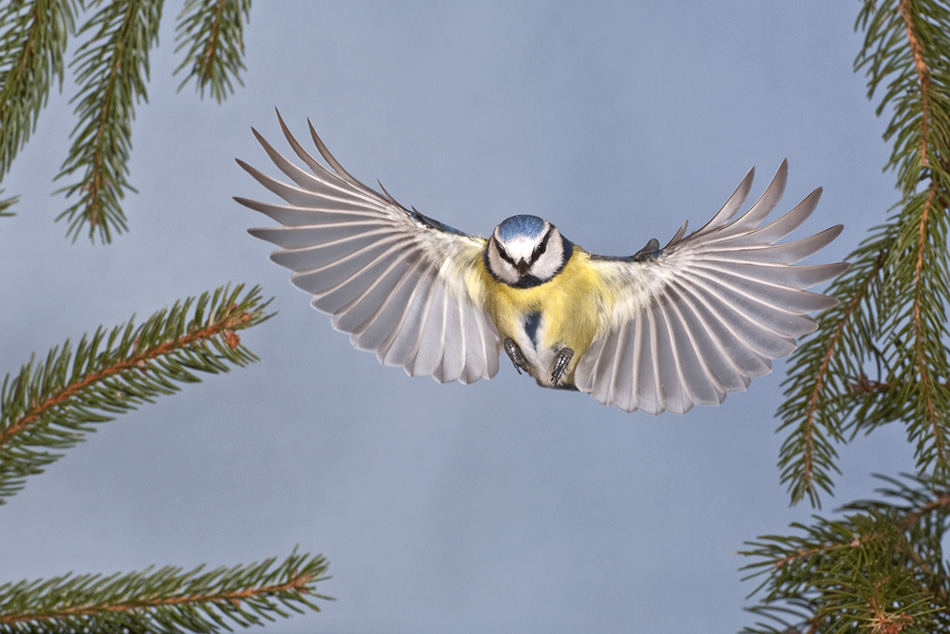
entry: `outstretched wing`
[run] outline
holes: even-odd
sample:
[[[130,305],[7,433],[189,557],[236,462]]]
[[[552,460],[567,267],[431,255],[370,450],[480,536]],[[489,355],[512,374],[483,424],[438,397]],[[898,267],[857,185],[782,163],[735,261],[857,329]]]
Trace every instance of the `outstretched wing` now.
[[[815,210],[821,191],[817,189],[781,218],[759,226],[783,195],[788,168],[784,161],[770,185],[749,211],[733,219],[747,197],[753,177],[752,169],[723,207],[704,227],[684,237],[685,224],[663,250],[654,241],[630,259],[591,256],[590,265],[596,267],[610,290],[607,301],[608,320],[576,368],[575,385],[601,402],[629,411],[638,409],[655,414],[667,410],[684,413],[695,404],[719,405],[728,393],[747,389],[752,377],[769,373],[772,360],[793,352],[798,337],[814,331],[818,324],[807,314],[836,305],[837,299],[803,290],[841,274],[849,264],[794,265],[831,242],[842,230],[841,224],[799,241],[775,244],[803,223]]]
[[[255,129],[254,134],[276,166],[293,182],[288,184],[272,178],[239,160],[241,167],[288,204],[273,204],[235,197],[236,201],[279,222],[282,226],[248,230],[251,234],[281,247],[270,255],[273,261],[293,271],[292,283],[312,295],[311,305],[331,315],[334,328],[351,334],[351,343],[358,349],[375,351],[382,364],[401,366],[412,376],[431,375],[440,382],[460,381],[466,384],[497,374],[501,340],[482,307],[483,288],[476,272],[486,240],[469,236],[402,206],[385,191],[381,194],[355,180],[331,155],[311,125],[310,130],[317,149],[331,169],[317,161],[294,139],[278,113],[281,129],[294,152],[311,171],[302,170],[277,152]]]

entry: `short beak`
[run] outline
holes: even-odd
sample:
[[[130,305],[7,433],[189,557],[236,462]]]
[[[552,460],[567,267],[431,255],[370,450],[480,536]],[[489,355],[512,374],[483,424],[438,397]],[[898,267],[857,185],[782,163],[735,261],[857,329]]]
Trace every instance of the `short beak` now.
[[[530,266],[531,265],[522,258],[517,264],[517,268],[520,276],[524,277],[527,273]]]

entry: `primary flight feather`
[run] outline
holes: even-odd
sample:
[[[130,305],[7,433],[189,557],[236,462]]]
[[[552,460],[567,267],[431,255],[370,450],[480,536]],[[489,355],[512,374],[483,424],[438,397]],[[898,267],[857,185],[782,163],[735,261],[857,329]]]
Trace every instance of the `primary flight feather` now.
[[[381,194],[356,180],[337,162],[310,125],[311,137],[326,166],[315,158],[294,138],[278,114],[281,130],[307,172],[277,152],[258,132],[252,131],[272,161],[291,182],[277,181],[238,159],[242,168],[287,204],[236,198],[238,202],[270,217],[282,226],[251,229],[250,234],[279,246],[270,258],[293,271],[291,282],[312,295],[312,306],[331,315],[333,327],[349,334],[354,347],[375,352],[381,363],[403,367],[412,376],[431,375],[440,382],[459,381],[466,384],[496,375],[502,349],[519,372],[526,371],[540,386],[581,390],[602,403],[628,410],[687,412],[694,404],[718,405],[728,392],[746,390],[752,377],[770,372],[771,362],[795,349],[796,339],[818,327],[809,314],[838,304],[836,299],[804,290],[844,272],[848,263],[797,265],[839,236],[841,224],[798,241],[776,244],[812,215],[821,192],[818,188],[784,216],[762,225],[783,194],[788,170],[784,161],[763,195],[744,214],[736,215],[751,190],[752,169],[718,213],[704,227],[687,235],[685,223],[663,249],[655,239],[631,257],[596,256],[567,240],[547,220],[522,214],[502,221],[488,239],[468,235],[398,203],[383,187]]]

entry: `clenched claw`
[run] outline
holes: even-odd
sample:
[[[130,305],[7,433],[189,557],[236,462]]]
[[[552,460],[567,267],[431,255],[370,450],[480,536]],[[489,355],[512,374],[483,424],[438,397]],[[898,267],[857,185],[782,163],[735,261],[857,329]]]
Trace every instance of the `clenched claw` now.
[[[520,375],[522,370],[529,371],[529,367],[523,354],[517,344],[510,338],[506,338],[504,342],[504,350],[509,357],[515,368]]]
[[[555,387],[574,355],[574,350],[568,347],[564,347],[558,351],[555,358],[554,369],[552,373],[552,383]]]

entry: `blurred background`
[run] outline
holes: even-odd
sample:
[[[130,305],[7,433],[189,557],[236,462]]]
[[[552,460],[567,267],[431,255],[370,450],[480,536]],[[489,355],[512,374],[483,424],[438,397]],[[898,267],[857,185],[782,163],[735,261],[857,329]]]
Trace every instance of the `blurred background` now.
[[[842,260],[897,200],[892,175],[881,171],[889,153],[862,78],[851,70],[862,36],[853,32],[857,3],[742,1],[725,3],[414,2],[257,3],[247,28],[245,86],[221,105],[175,89],[174,20],[182,2],[166,5],[160,47],[152,52],[149,103],[138,106],[129,178],[140,193],[124,200],[131,230],[107,246],[68,242],[55,216],[67,206],[51,181],[65,157],[72,128],[71,83],[53,97],[3,188],[22,195],[15,219],[0,219],[0,356],[6,373],[63,341],[232,281],[261,285],[279,315],[241,337],[263,362],[193,386],[100,428],[0,509],[0,582],[78,572],[130,571],[151,565],[226,565],[288,554],[294,546],[329,557],[332,579],[318,589],[338,599],[321,612],[268,625],[267,632],[629,632],[734,632],[753,620],[741,610],[755,583],[741,583],[742,542],[808,517],[811,507],[790,507],[775,465],[783,434],[775,434],[785,363],[717,408],[697,407],[685,416],[626,414],[579,394],[541,390],[504,360],[498,377],[467,387],[411,378],[351,346],[267,258],[271,247],[244,232],[269,221],[231,201],[231,196],[268,197],[233,161],[237,157],[276,173],[248,129],[253,125],[284,152],[274,106],[303,140],[308,116],[347,171],[371,185],[377,178],[403,203],[469,233],[487,235],[500,220],[517,213],[543,215],[573,241],[598,254],[627,255],[655,236],[664,244],[686,218],[697,229],[721,206],[750,166],[758,166],[752,197],[760,194],[784,157],[791,165],[783,212],[821,185],[825,195],[800,237],[843,222],[846,232],[815,261]],[[825,509],[873,493],[872,472],[896,473],[914,464],[901,431],[893,428],[842,448],[836,499],[826,498]]]

